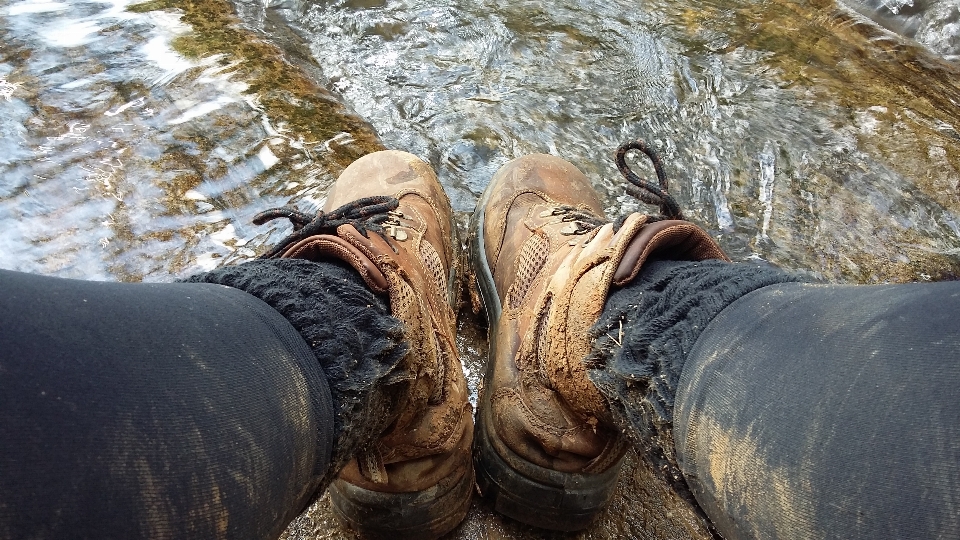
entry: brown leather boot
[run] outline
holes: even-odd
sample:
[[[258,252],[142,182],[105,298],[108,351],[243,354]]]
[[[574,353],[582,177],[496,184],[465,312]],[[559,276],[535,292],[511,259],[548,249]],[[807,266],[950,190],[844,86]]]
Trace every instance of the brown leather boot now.
[[[472,220],[471,255],[489,322],[490,350],[477,421],[474,455],[478,485],[483,495],[492,499],[498,511],[526,523],[548,529],[571,530],[585,528],[606,503],[613,490],[627,443],[613,424],[606,403],[588,378],[582,361],[592,346],[587,332],[598,319],[610,289],[630,282],[651,254],[667,254],[677,260],[727,259],[708,233],[686,221],[631,214],[616,227],[605,218],[599,198],[586,177],[569,162],[547,155],[532,155],[513,160],[499,170],[486,189]],[[679,211],[670,195],[633,175],[631,182],[653,194],[628,189],[679,218]],[[634,143],[617,153],[622,172],[633,174],[622,159],[628,149],[646,149]],[[662,178],[659,161],[651,154]]]
[[[391,313],[402,322],[409,349],[403,371],[409,380],[408,391],[401,396],[392,422],[379,440],[352,458],[329,489],[335,513],[342,521],[369,537],[414,538],[436,538],[450,531],[463,520],[469,505],[475,478],[470,457],[473,421],[465,380],[455,344],[454,288],[456,276],[452,250],[454,233],[450,203],[430,166],[411,154],[397,151],[382,151],[362,157],[345,169],[331,190],[322,212],[316,218],[284,209],[257,217],[260,222],[273,217],[289,217],[295,226],[294,238],[270,255],[318,260],[340,259],[355,268],[374,291],[389,295]]]

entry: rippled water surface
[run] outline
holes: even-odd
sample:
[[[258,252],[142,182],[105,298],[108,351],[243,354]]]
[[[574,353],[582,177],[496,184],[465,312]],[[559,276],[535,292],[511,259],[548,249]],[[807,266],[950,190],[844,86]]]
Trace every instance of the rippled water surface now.
[[[27,2],[4,4],[0,12],[0,267],[85,279],[163,280],[253,256],[266,241],[280,237],[251,227],[250,217],[262,208],[303,200],[304,205],[315,204],[344,165],[366,151],[380,147],[374,133],[361,120],[349,114],[296,69],[277,70],[268,61],[280,61],[279,49],[245,51],[236,46],[237,36],[206,33],[199,37],[176,10],[130,11],[130,2]],[[298,122],[320,108],[336,125],[318,122],[306,129]],[[217,9],[199,15],[217,21]],[[250,59],[220,50],[247,52]],[[229,4],[208,3],[215,7],[230,9]],[[275,86],[264,88],[264,78]]]
[[[957,2],[850,0],[853,9],[823,1],[598,2],[456,2],[380,1],[239,3],[247,41],[260,41],[295,64],[299,75],[335,91],[361,117],[347,121],[349,111],[311,116],[262,103],[295,103],[306,91],[279,77],[257,78],[248,66],[262,60],[258,52],[224,48],[210,29],[182,21],[177,1],[157,2],[132,12],[128,2],[25,2],[5,4],[0,11],[4,44],[0,58],[0,176],[0,261],[7,268],[98,279],[162,279],[249,257],[278,234],[252,229],[248,217],[264,207],[290,202],[314,208],[343,164],[380,144],[417,153],[435,165],[459,212],[468,212],[497,166],[529,151],[559,154],[583,168],[604,194],[611,214],[639,208],[621,189],[609,155],[620,141],[643,136],[661,151],[675,190],[691,218],[716,233],[735,259],[759,257],[832,280],[864,282],[935,279],[955,276],[958,267],[957,80]],[[871,22],[861,12],[917,40],[903,39]],[[329,119],[322,129],[311,129],[317,116]]]
[[[960,0],[847,0],[721,0],[577,1],[471,0],[221,1],[0,2],[0,267],[53,275],[108,280],[164,280],[251,258],[285,233],[283,226],[254,228],[249,218],[263,209],[288,203],[314,210],[341,169],[358,155],[387,146],[417,153],[436,168],[462,223],[498,165],[531,151],[557,154],[575,163],[596,183],[611,215],[643,208],[624,193],[610,155],[619,142],[642,136],[659,150],[687,216],[714,233],[734,259],[763,259],[831,281],[866,283],[953,279],[960,271]],[[625,474],[615,504],[584,537],[703,537],[702,525],[639,466]],[[497,517],[478,501],[459,537],[542,536]],[[347,534],[333,524],[324,502],[292,527],[291,538],[336,537]],[[467,320],[460,343],[474,382],[485,352],[481,331]]]
[[[791,268],[806,269],[827,279],[865,282],[915,280],[955,275],[958,258],[957,68],[942,53],[896,37],[850,9],[827,2],[591,2],[405,2],[287,3],[259,13],[291,21],[308,42],[329,83],[365,118],[371,121],[388,146],[406,148],[431,159],[451,189],[457,210],[468,211],[494,170],[505,160],[530,152],[558,153],[584,169],[605,193],[611,215],[638,207],[623,194],[609,154],[621,141],[640,136],[659,147],[680,197],[693,219],[720,235],[723,246],[737,258],[761,257]],[[954,31],[949,20],[942,31]]]

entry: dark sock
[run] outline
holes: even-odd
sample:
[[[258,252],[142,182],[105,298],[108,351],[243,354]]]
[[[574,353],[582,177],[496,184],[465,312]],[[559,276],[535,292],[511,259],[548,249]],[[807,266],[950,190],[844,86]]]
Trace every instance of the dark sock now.
[[[610,294],[600,318],[591,331],[595,343],[586,360],[589,376],[607,400],[617,424],[676,489],[691,499],[678,467],[672,437],[672,425],[675,393],[686,358],[703,329],[720,311],[745,294],[770,284],[803,281],[799,277],[767,265],[725,262],[713,260],[699,262],[654,260],[648,262],[632,282]]]
[[[297,259],[270,259],[251,261],[240,265],[224,267],[187,278],[184,282],[213,283],[239,289],[260,299],[280,313],[293,325],[313,351],[326,377],[333,398],[335,439],[330,468],[317,492],[321,494],[340,470],[357,451],[374,440],[385,430],[396,415],[396,405],[405,390],[407,377],[399,371],[399,364],[407,350],[400,322],[391,315],[387,297],[375,295],[352,268],[337,262],[314,262]]]

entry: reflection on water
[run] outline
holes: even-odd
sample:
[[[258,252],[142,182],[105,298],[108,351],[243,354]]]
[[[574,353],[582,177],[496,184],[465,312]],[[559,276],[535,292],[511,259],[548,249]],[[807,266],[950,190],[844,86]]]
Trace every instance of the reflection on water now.
[[[640,7],[630,2],[402,1],[359,6],[352,2],[285,2],[265,11],[300,30],[332,85],[378,130],[388,146],[406,148],[432,160],[451,192],[456,210],[468,212],[493,171],[506,160],[530,152],[554,152],[581,166],[604,192],[610,213],[638,208],[623,193],[609,153],[622,141],[639,136],[656,143],[691,218],[717,233],[734,258],[762,258],[834,280],[868,282],[953,277],[958,267],[957,68],[943,58],[867,23],[863,17],[829,2],[650,1]]]
[[[957,3],[892,0],[872,4],[849,1],[876,18],[899,16],[905,33],[943,36],[932,52],[869,23],[864,17],[825,0],[708,1],[653,0],[639,7],[629,2],[424,1],[420,0],[239,3],[250,31],[218,21],[230,5],[212,0],[181,11],[174,0],[155,0],[130,11],[128,1],[110,2],[18,2],[1,8],[3,44],[0,60],[0,208],[2,265],[8,268],[96,279],[159,279],[251,256],[273,233],[251,229],[248,218],[263,207],[290,202],[314,207],[337,172],[360,153],[381,147],[375,132],[340,107],[310,79],[329,86],[378,131],[387,146],[411,150],[435,164],[462,220],[496,168],[508,159],[530,152],[558,153],[584,169],[602,191],[611,214],[640,208],[621,191],[609,154],[621,141],[640,136],[657,145],[691,218],[714,231],[735,258],[762,258],[833,280],[865,282],[946,278],[958,270],[957,68],[945,47],[957,40],[954,19],[934,17]],[[301,70],[281,61],[279,49],[264,41],[274,41]]]
[[[284,226],[252,228],[249,218],[262,209],[291,203],[306,211],[321,204],[332,180],[351,159],[384,145],[414,152],[435,166],[462,223],[497,166],[531,151],[557,154],[580,166],[601,192],[610,215],[643,208],[622,190],[610,153],[623,141],[641,136],[659,149],[686,215],[716,234],[733,259],[763,259],[830,280],[866,283],[954,278],[960,271],[960,41],[958,0],[764,0],[553,0],[237,0],[241,25],[226,0],[77,1],[0,3],[0,267],[84,279],[162,280],[250,258],[284,234]],[[642,466],[625,474],[614,506],[583,537],[704,537],[704,528]],[[459,536],[512,538],[541,535],[495,516],[478,500]],[[459,342],[475,389],[485,351],[481,331],[466,322]],[[322,506],[293,526],[293,538],[340,537]]]
[[[198,40],[176,10],[132,12],[129,2],[20,2],[0,8],[0,93],[0,229],[0,267],[67,277],[128,280],[167,279],[254,256],[257,248],[284,232],[251,227],[249,217],[264,208],[301,200],[315,206],[340,168],[363,152],[380,147],[374,132],[313,84],[304,85],[305,76],[288,65],[283,69],[256,68],[270,75],[295,72],[295,76],[273,77],[276,86],[257,92],[258,72],[248,67],[249,57],[219,53],[216,47],[230,36]],[[335,130],[305,129],[296,121],[313,111],[323,112],[338,125]],[[279,61],[279,50],[264,46],[256,62]],[[284,104],[308,92],[299,104],[273,107],[276,93],[283,93]],[[205,13],[210,22],[229,29],[229,17]]]
[[[960,1],[956,0],[844,0],[849,6],[886,28],[899,35],[914,39],[936,53],[953,62],[960,62]]]

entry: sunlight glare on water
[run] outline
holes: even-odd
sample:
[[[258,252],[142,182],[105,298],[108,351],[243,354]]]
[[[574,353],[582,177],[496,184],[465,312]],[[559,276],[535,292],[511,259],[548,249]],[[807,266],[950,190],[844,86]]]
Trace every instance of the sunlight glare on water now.
[[[321,153],[334,151],[320,142],[304,141],[270,116],[237,72],[237,61],[217,54],[193,59],[175,50],[172,43],[193,31],[177,11],[129,12],[127,2],[17,3],[1,9],[3,42],[0,64],[0,120],[4,151],[0,163],[0,248],[2,267],[68,277],[129,280],[164,279],[218,266],[225,261],[248,259],[256,252],[245,245],[254,238],[258,247],[268,235],[284,232],[252,228],[249,217],[261,209],[303,199],[318,204],[335,171],[317,161],[306,145],[315,144]],[[351,137],[337,139],[349,147]]]
[[[660,150],[678,196],[694,220],[720,235],[723,246],[736,258],[762,258],[829,279],[864,282],[917,280],[932,266],[941,278],[957,275],[959,241],[953,229],[960,203],[957,193],[957,70],[949,55],[904,42],[845,7],[815,2],[698,2],[696,6],[673,0],[645,2],[484,2],[403,0],[359,7],[347,2],[284,2],[269,14],[300,30],[329,81],[360,114],[372,122],[388,146],[411,150],[435,164],[459,212],[469,212],[492,173],[507,160],[533,151],[557,154],[581,167],[604,193],[611,215],[640,207],[624,196],[610,154],[623,141],[641,136]],[[947,19],[940,31],[956,33]]]

